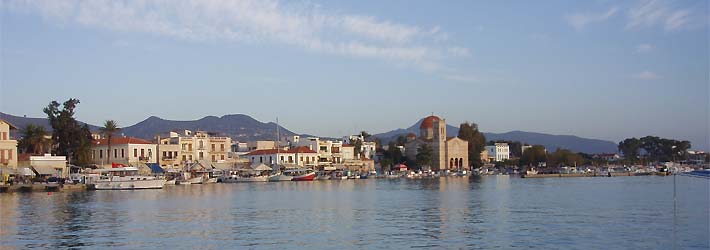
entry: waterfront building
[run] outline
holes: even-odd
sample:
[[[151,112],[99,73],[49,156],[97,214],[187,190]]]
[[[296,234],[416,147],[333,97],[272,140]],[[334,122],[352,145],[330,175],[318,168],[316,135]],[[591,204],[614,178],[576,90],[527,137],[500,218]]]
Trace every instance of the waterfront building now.
[[[415,160],[420,147],[425,144],[431,146],[433,153],[433,158],[431,166],[431,170],[442,170],[446,169],[453,170],[470,170],[468,155],[468,142],[457,137],[446,137],[446,124],[445,119],[442,119],[437,116],[432,115],[424,119],[420,126],[420,133],[419,137],[409,135],[407,143],[405,145],[407,158]]]
[[[160,155],[159,164],[164,167],[171,166],[176,167],[204,160],[212,162],[223,162],[229,159],[232,146],[232,142],[231,138],[210,133],[203,131],[198,131],[194,132],[189,130],[184,130],[182,134],[175,132],[171,132],[165,137],[157,136],[155,139],[158,145],[158,155]]]
[[[10,130],[15,130],[18,128],[6,121],[0,119],[0,167],[17,168],[17,140],[14,140],[10,135]]]
[[[494,145],[490,145],[485,147],[487,152],[488,152],[488,157],[490,161],[501,162],[505,161],[509,159],[510,159],[510,154],[509,145],[506,143],[495,143]]]
[[[247,151],[261,150],[266,149],[272,149],[276,148],[276,142],[274,141],[265,141],[261,140],[263,141],[248,141],[246,145],[247,145]]]
[[[319,165],[317,152],[304,146],[299,146],[288,150],[274,149],[261,149],[250,152],[245,155],[252,165],[264,164],[271,165],[279,164],[277,165],[286,164],[297,165],[303,167],[316,167]]]
[[[102,139],[96,140],[92,143],[91,152],[91,162],[98,165],[108,165],[114,163],[122,164],[126,165],[140,163],[146,164],[149,163],[157,163],[157,145],[149,141],[132,137],[112,137],[111,142],[111,150],[109,153],[108,144],[108,139]]]
[[[69,175],[69,170],[67,166],[67,156],[54,156],[50,154],[45,154],[41,156],[29,156],[29,163],[31,167],[37,176],[46,177],[59,177],[64,178]]]

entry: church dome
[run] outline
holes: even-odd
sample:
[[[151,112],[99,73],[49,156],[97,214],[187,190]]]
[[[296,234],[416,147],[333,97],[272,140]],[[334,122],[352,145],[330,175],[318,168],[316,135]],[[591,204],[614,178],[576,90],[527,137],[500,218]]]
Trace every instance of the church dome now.
[[[434,121],[435,122],[441,121],[439,120],[441,119],[437,116],[432,115],[425,118],[423,120],[420,126],[420,129],[424,129],[433,128]]]

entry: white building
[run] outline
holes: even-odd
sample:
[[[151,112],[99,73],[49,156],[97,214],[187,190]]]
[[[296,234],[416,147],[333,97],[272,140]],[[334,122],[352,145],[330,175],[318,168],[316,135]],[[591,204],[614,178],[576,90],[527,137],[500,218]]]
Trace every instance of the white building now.
[[[69,173],[66,156],[53,156],[50,154],[45,154],[42,156],[30,156],[30,165],[39,175],[44,176],[63,177],[67,177]]]
[[[510,159],[510,155],[509,146],[507,143],[495,143],[494,145],[485,147],[487,152],[488,152],[488,157],[491,161],[495,161],[500,162]]]
[[[111,140],[111,150],[109,153],[108,144],[108,139],[95,140],[92,144],[91,151],[91,159],[94,164],[101,165],[106,165],[114,163],[127,165],[133,163],[157,163],[158,156],[157,151],[157,145],[142,139],[131,137],[113,137]]]
[[[357,140],[361,140],[362,144],[360,151],[361,152],[361,156],[367,159],[374,159],[376,152],[376,143],[374,142],[367,142],[362,135],[350,135],[352,136],[347,136],[343,137],[343,143],[345,144],[354,145]]]
[[[304,167],[314,167],[318,166],[318,153],[304,146],[288,149],[290,150],[270,149],[262,149],[253,151],[245,155],[252,165],[265,164],[270,165],[279,164],[293,164]]]

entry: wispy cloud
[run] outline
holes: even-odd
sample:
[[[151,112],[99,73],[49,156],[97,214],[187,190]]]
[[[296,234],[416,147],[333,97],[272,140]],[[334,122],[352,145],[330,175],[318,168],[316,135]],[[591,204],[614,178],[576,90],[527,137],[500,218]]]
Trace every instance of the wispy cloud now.
[[[451,37],[438,26],[424,27],[409,25],[381,19],[373,16],[342,14],[336,11],[327,11],[316,5],[307,3],[281,2],[274,0],[195,1],[180,1],[158,0],[154,1],[62,0],[11,1],[2,2],[4,7],[14,10],[34,12],[51,22],[80,25],[86,27],[121,32],[145,33],[191,41],[222,41],[258,44],[269,43],[284,44],[314,52],[382,60],[430,71],[445,68],[444,62],[447,58],[469,54],[468,49],[455,47],[452,54],[452,47],[442,43]]]
[[[691,11],[687,9],[675,9],[669,1],[653,0],[644,0],[638,2],[638,4],[629,9],[628,16],[627,29],[636,29],[652,27],[658,25],[663,26],[664,30],[669,31],[673,31],[682,28],[689,23]]]
[[[650,71],[645,71],[635,74],[633,74],[632,77],[633,78],[641,80],[653,80],[660,79],[661,77],[655,73]]]
[[[618,9],[617,7],[611,7],[610,9],[604,12],[600,13],[579,13],[569,14],[565,15],[565,19],[569,24],[578,31],[582,30],[588,25],[594,23],[602,22],[608,19],[613,16],[617,13]]]
[[[650,44],[639,44],[638,46],[637,44],[636,51],[638,53],[646,53],[651,52],[654,48],[654,46]]]

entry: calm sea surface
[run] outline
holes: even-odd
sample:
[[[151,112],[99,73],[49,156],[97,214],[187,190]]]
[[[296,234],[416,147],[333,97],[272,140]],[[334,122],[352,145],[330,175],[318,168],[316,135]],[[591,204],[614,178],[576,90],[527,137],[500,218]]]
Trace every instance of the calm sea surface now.
[[[709,180],[677,176],[677,214],[674,221],[673,177],[558,178],[540,179],[525,179],[503,176],[477,178],[445,178],[430,180],[382,179],[302,182],[217,184],[167,187],[162,190],[37,193],[0,193],[0,249],[252,249],[371,249],[434,248],[457,249],[675,249],[708,249],[710,239]]]

